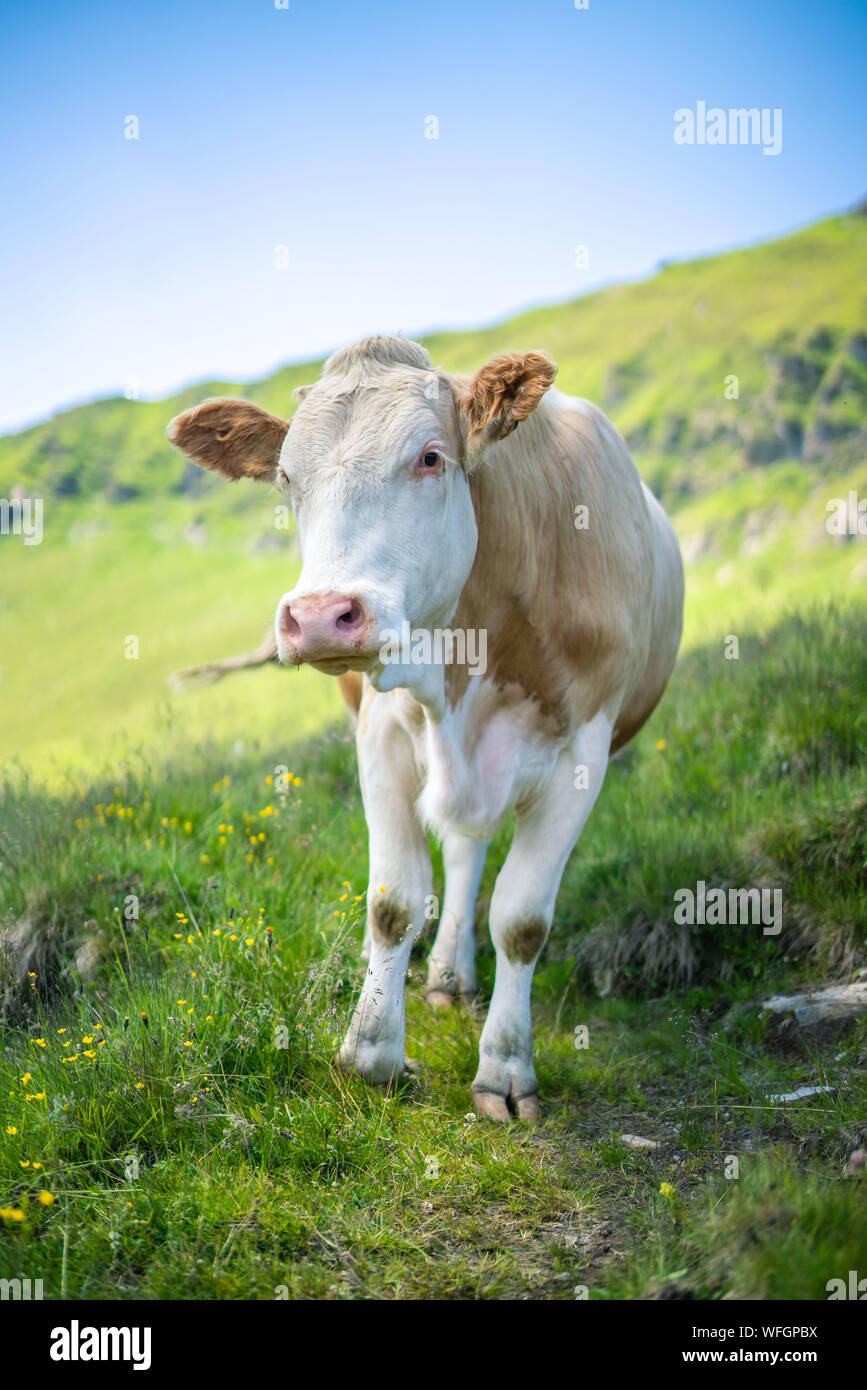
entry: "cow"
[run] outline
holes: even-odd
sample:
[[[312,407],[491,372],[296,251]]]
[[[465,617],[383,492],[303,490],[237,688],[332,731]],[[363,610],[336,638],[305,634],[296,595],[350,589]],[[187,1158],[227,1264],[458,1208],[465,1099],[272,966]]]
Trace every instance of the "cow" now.
[[[600,793],[609,759],[635,735],[656,707],[674,667],[681,636],[684,582],[677,537],[661,506],[642,482],[624,439],[598,407],[553,388],[557,367],[543,351],[496,355],[472,375],[453,375],[433,365],[424,346],[403,338],[378,335],[332,354],[315,383],[295,391],[300,403],[290,422],[243,400],[211,399],[171,420],[167,438],[194,461],[233,480],[246,477],[273,483],[291,500],[303,561],[299,580],[277,603],[274,640],[281,663],[306,664],[340,679],[348,704],[359,705],[356,733],[360,784],[370,838],[365,981],[336,1062],[374,1085],[393,1085],[405,1072],[405,983],[412,946],[434,904],[429,831],[441,840],[446,887],[427,969],[426,995],[435,1007],[476,994],[474,915],[488,844],[508,813],[515,813],[514,836],[493,888],[488,920],[497,966],[471,1093],[476,1114],[500,1121],[539,1118],[531,1017],[531,987],[535,965],[548,937],[563,870]]]

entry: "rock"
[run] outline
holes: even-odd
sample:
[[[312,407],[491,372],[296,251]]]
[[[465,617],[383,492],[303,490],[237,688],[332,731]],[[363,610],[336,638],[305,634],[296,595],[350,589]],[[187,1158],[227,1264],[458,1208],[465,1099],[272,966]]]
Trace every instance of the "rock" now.
[[[848,1168],[851,1173],[859,1173],[867,1170],[867,1149],[861,1148],[852,1152],[848,1162]]]
[[[807,394],[811,394],[818,386],[825,370],[821,364],[798,353],[789,352],[770,357],[769,361],[772,368],[775,382],[788,382],[806,390]]]
[[[861,376],[844,361],[837,361],[830,367],[823,380],[816,397],[817,404],[826,404],[836,400],[841,397],[853,396],[857,399],[862,395]]]
[[[804,430],[800,422],[795,419],[788,418],[786,419],[778,419],[775,424],[775,429],[782,441],[786,455],[799,459],[803,454]]]
[[[628,1147],[638,1150],[645,1151],[657,1151],[660,1146],[658,1142],[637,1135],[627,1134],[621,1135],[621,1142]]]
[[[835,339],[833,331],[828,327],[820,325],[811,332],[806,340],[806,348],[826,354],[833,348]]]
[[[850,984],[830,986],[803,994],[774,996],[762,1005],[762,1010],[782,1018],[790,1018],[802,1029],[818,1028],[822,1025],[842,1025],[851,1022],[867,1013],[867,980],[859,980]]]
[[[786,452],[786,444],[776,431],[771,420],[752,417],[741,424],[739,431],[743,456],[747,462],[760,464],[775,461],[784,456]]]
[[[851,356],[863,364],[867,364],[867,334],[860,332],[855,332],[848,340],[845,346]]]
[[[141,489],[133,484],[128,484],[113,480],[109,485],[107,489],[107,495],[112,502],[123,503],[134,500],[141,495]]]
[[[806,1086],[799,1088],[792,1092],[772,1095],[767,1098],[770,1103],[778,1105],[784,1105],[826,1094],[834,1094],[835,1088],[828,1086]]]

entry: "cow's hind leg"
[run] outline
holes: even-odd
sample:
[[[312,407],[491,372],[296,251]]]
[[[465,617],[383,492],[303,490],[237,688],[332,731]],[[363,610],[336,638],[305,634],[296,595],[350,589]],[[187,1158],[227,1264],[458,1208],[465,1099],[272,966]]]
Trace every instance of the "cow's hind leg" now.
[[[364,985],[337,1060],[341,1070],[356,1073],[372,1084],[390,1084],[405,1071],[405,981],[412,944],[424,924],[425,903],[432,893],[432,872],[427,837],[415,813],[414,804],[418,794],[418,779],[408,736],[392,715],[389,699],[379,696],[371,702],[359,728],[358,745],[360,778],[369,832],[370,870],[367,905],[370,957]]]
[[[518,814],[513,844],[495,884],[490,913],[490,930],[496,953],[496,973],[492,1000],[481,1038],[479,1068],[472,1086],[476,1114],[505,1121],[513,1114],[528,1120],[538,1118],[537,1082],[534,1068],[531,1011],[531,986],[536,961],[548,937],[560,881],[569,855],[589,815],[601,787],[607,765],[611,730],[610,723],[600,715],[580,730],[571,748],[560,756],[549,784],[537,800]],[[576,763],[587,770],[576,778]]]
[[[476,972],[474,930],[475,906],[489,842],[473,840],[462,834],[449,832],[443,838],[443,860],[445,875],[445,887],[442,912],[429,959],[426,993],[429,1002],[438,1008],[450,1005],[456,996],[470,999],[476,992]]]

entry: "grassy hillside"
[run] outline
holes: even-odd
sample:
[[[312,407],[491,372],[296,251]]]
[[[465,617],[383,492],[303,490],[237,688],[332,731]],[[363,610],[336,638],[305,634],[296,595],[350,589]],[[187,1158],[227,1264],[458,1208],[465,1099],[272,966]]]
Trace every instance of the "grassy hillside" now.
[[[662,270],[652,279],[532,312],[480,332],[439,335],[427,341],[434,359],[455,370],[470,369],[498,350],[542,345],[559,361],[562,388],[600,400],[632,441],[641,470],[673,511],[689,568],[686,643],[773,619],[791,605],[836,592],[845,598],[867,591],[864,541],[836,541],[825,531],[828,498],[867,488],[864,466],[867,375],[867,217],[837,217],[777,242]],[[257,673],[171,700],[165,680],[174,668],[249,648],[259,641],[280,594],[292,585],[299,561],[289,536],[274,529],[274,494],[252,485],[227,486],[168,449],[163,428],[176,411],[215,392],[240,392],[279,413],[294,410],[290,389],[315,377],[319,363],[287,368],[259,384],[203,383],[161,403],[107,400],[73,410],[13,437],[0,438],[0,495],[45,495],[45,540],[28,548],[15,536],[0,537],[0,759],[21,758],[36,776],[57,780],[68,766],[85,767],[121,757],[129,742],[146,742],[169,722],[184,730],[249,739],[252,731],[293,737],[320,725],[339,708],[333,685],[308,674]],[[125,659],[125,637],[139,637],[139,658]],[[739,399],[726,399],[726,377],[739,377]]]
[[[170,727],[191,737],[230,735],[249,745],[265,722],[272,733],[282,729],[287,744],[336,715],[340,702],[336,685],[310,671],[288,672],[269,669],[182,697],[172,695],[167,682],[171,671],[198,661],[257,646],[281,595],[293,582],[301,562],[283,532],[281,549],[272,549],[271,506],[263,489],[264,507],[237,516],[216,496],[206,519],[207,539],[202,545],[185,539],[192,513],[182,499],[140,500],[117,509],[102,503],[58,502],[41,546],[26,547],[9,537],[0,542],[4,584],[0,610],[0,705],[3,711],[0,753],[6,760],[18,759],[42,780],[61,779],[69,767],[83,772],[127,756],[131,748],[150,746]],[[127,637],[138,639],[138,657],[127,658]]]
[[[24,547],[16,537],[0,537],[0,760],[19,760],[38,780],[58,783],[72,767],[79,775],[124,758],[130,746],[149,747],[168,726],[193,737],[250,741],[258,737],[281,737],[288,743],[336,716],[341,706],[334,681],[310,671],[259,670],[177,697],[168,689],[168,675],[179,667],[252,648],[262,638],[280,595],[293,584],[301,560],[288,537],[272,529],[274,495],[250,484],[251,503],[235,512],[241,489],[225,486],[194,511],[185,498],[139,499],[119,507],[100,501],[55,501],[42,546]],[[835,593],[844,598],[867,594],[867,542],[833,539],[825,530],[827,499],[865,485],[864,469],[825,473],[821,480],[791,461],[750,471],[717,492],[689,500],[673,515],[688,564],[685,646],[767,623],[794,605]],[[125,657],[127,636],[139,638],[138,658]],[[193,544],[188,537],[191,517],[202,519]]]
[[[867,1033],[863,1024],[836,1038],[779,1048],[755,1015],[728,1029],[733,1006],[795,981],[850,976],[867,946],[866,643],[856,639],[862,610],[825,608],[743,639],[739,661],[726,662],[716,641],[684,657],[664,706],[611,775],[562,885],[553,934],[533,987],[543,1127],[494,1129],[467,1116],[482,1010],[435,1017],[420,995],[429,930],[417,949],[410,980],[408,1055],[421,1063],[416,1086],[391,1099],[340,1078],[330,1063],[365,967],[358,961],[366,870],[365,831],[349,734],[341,727],[291,750],[292,789],[281,799],[272,780],[286,747],[271,739],[237,759],[228,746],[171,747],[113,783],[90,778],[60,792],[10,787],[0,799],[0,884],[9,928],[1,1081],[5,1137],[0,1149],[0,1277],[45,1277],[46,1297],[195,1298],[353,1297],[572,1298],[580,1285],[594,1298],[824,1298],[827,1280],[867,1266],[867,1208],[862,1180],[844,1180],[848,1154],[865,1140]],[[671,915],[674,890],[697,882],[772,885],[784,891],[784,931],[772,939],[756,928],[675,929]],[[477,926],[482,1000],[490,996],[494,963],[483,912],[507,844],[501,834],[490,853]],[[786,1107],[771,1098],[805,1084],[833,1087],[810,1103]],[[627,1147],[626,1132],[660,1144],[652,1153]],[[575,1025],[589,1026],[589,1048],[576,1051]]]
[[[852,214],[833,218],[781,240],[695,262],[668,265],[646,282],[609,289],[572,302],[541,308],[480,331],[438,334],[425,339],[433,359],[455,371],[472,369],[495,351],[543,346],[560,365],[560,387],[595,400],[606,409],[640,455],[652,460],[656,486],[686,493],[703,484],[719,485],[721,461],[760,464],[788,456],[819,462],[843,442],[864,445],[867,395],[867,217]],[[156,404],[113,399],[82,406],[0,442],[0,496],[18,485],[55,497],[104,495],[114,502],[177,491],[199,497],[220,484],[173,454],[163,439],[169,417],[210,394],[242,394],[280,415],[293,412],[292,389],[316,377],[320,362],[291,366],[255,383],[205,382]],[[738,376],[739,399],[726,399],[726,377]]]

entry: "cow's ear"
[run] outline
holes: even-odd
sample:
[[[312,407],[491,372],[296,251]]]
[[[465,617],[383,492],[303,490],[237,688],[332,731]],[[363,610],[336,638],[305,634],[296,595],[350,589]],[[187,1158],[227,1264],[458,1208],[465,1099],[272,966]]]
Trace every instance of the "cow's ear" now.
[[[167,436],[170,442],[201,466],[218,472],[231,480],[247,477],[262,481],[273,481],[276,475],[280,451],[291,422],[271,415],[259,407],[242,400],[224,398],[210,400],[175,417],[167,426]]]
[[[493,358],[476,373],[461,403],[468,459],[473,460],[488,446],[512,432],[520,422],[530,415],[555,378],[558,368],[543,352],[504,354]]]

